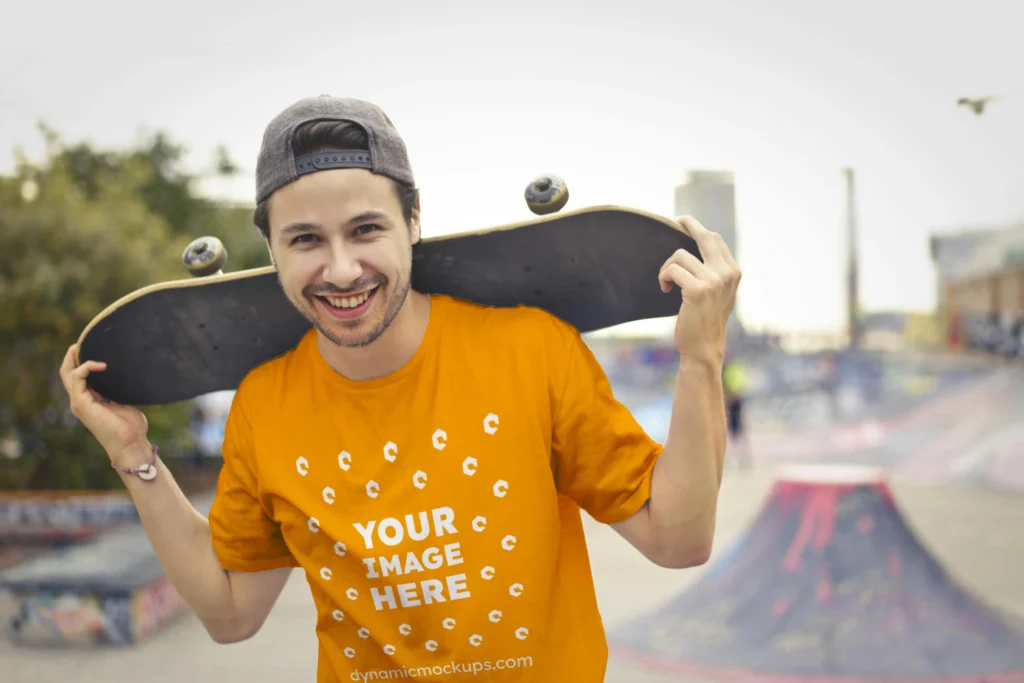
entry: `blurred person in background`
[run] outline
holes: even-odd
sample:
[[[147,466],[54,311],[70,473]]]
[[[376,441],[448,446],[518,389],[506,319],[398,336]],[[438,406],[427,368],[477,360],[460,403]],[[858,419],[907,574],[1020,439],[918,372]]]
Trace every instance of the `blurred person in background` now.
[[[723,383],[730,448],[739,468],[743,469],[752,466],[752,451],[749,438],[744,419],[744,406],[748,389],[747,372],[745,365],[738,355],[732,353],[727,355],[723,368]]]

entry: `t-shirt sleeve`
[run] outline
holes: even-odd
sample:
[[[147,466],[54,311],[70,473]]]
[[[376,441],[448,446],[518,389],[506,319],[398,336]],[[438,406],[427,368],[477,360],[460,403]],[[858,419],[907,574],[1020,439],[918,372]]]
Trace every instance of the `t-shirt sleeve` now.
[[[226,424],[222,449],[223,463],[219,476],[215,497],[209,515],[213,546],[223,568],[230,571],[249,572],[299,566],[284,541],[280,527],[267,513],[260,501],[255,473],[256,465],[252,426],[239,391],[234,397]]]
[[[650,495],[653,469],[663,447],[649,437],[627,408],[615,398],[605,372],[576,329],[564,324],[560,327],[560,338],[551,370],[554,415],[553,448],[555,478],[558,490],[571,498],[597,521],[609,524],[627,519],[643,507]]]

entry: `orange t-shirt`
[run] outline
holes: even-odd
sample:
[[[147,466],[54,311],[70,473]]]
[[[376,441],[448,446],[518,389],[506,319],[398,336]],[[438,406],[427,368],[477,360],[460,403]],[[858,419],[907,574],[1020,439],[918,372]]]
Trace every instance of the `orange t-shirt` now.
[[[603,371],[575,328],[543,311],[528,307],[492,308],[434,295],[426,336],[414,357],[394,374],[371,381],[350,381],[332,370],[321,357],[312,330],[289,352],[256,368],[242,382],[232,404],[223,447],[224,463],[210,517],[214,545],[224,569],[241,572],[300,566],[306,573],[318,613],[319,683],[386,679],[603,682],[608,650],[596,600],[580,510],[607,524],[625,520],[648,500],[652,469],[661,449],[613,396]]]

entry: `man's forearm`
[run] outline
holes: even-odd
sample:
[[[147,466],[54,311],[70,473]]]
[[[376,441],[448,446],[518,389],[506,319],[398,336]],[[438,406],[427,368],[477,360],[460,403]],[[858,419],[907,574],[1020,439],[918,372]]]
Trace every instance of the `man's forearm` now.
[[[650,533],[667,557],[666,563],[685,566],[705,562],[712,546],[718,496],[723,472],[726,441],[726,426],[720,362],[689,359],[684,357],[680,364],[675,384],[671,421],[663,453],[654,469],[649,507]]]
[[[193,506],[181,490],[169,470],[157,458],[158,475],[153,481],[145,481],[134,475],[120,474],[140,515],[141,521],[166,577],[201,620],[213,623],[227,623],[236,615],[229,578],[222,568],[213,548],[209,523]],[[131,467],[137,467],[148,460],[142,452],[119,454],[112,461]]]

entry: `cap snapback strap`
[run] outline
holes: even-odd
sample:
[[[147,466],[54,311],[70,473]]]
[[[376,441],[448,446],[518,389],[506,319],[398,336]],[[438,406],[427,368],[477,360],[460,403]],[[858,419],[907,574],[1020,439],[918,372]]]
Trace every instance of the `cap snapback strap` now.
[[[344,168],[361,168],[372,169],[371,154],[365,150],[350,150],[346,151],[340,151],[320,152],[306,155],[296,158],[296,169],[299,176],[321,170]]]

